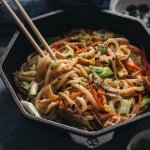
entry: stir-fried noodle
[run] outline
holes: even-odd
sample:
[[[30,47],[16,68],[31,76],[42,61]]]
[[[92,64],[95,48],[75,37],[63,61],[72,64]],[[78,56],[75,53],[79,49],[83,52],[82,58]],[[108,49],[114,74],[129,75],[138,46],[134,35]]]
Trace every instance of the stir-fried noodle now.
[[[111,32],[100,30],[95,31],[79,29],[73,31],[60,40],[49,45],[50,46],[58,59],[55,61],[50,58],[48,53],[45,51],[45,57],[41,58],[39,55],[34,53],[28,56],[27,61],[22,66],[20,70],[15,73],[15,81],[21,92],[25,94],[26,101],[31,102],[35,107],[40,116],[44,118],[73,126],[81,129],[90,131],[97,130],[103,127],[107,127],[132,118],[142,113],[147,110],[150,99],[147,93],[150,87],[149,72],[149,65],[146,59],[144,51],[130,44],[127,39]]]

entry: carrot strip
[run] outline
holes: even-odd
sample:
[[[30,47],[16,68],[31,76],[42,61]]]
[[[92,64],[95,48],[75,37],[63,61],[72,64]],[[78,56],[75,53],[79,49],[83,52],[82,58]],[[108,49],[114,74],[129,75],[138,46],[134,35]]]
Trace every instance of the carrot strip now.
[[[121,118],[121,120],[126,120],[127,118],[128,117],[124,117],[118,114],[117,114],[110,112],[111,113],[103,114],[99,114],[97,115],[101,118],[99,119],[105,120],[113,116],[116,116]]]
[[[76,99],[75,98],[81,95],[81,92],[76,92],[78,93],[74,93],[70,95],[71,100],[72,99]]]
[[[141,77],[145,84],[147,81],[147,80],[145,76],[141,76]]]
[[[104,42],[102,41],[97,41],[99,42],[95,42],[83,49],[82,50],[86,52],[87,52],[88,48],[94,46],[98,44],[102,44]]]
[[[131,81],[127,80],[125,80],[128,84],[130,87],[134,87],[134,85]]]
[[[111,111],[111,113],[113,116],[117,116],[121,118],[122,120],[126,120],[127,118],[128,117],[124,117],[118,114],[112,113]]]
[[[100,108],[104,110],[104,106],[101,104],[97,96],[97,93],[94,89],[92,83],[90,86],[90,90],[95,100]]]
[[[99,88],[98,92],[97,92],[100,98],[101,103],[104,105],[104,97],[103,93]]]
[[[98,116],[102,122],[103,121],[106,120],[113,116],[114,115],[110,113],[104,114],[102,114],[98,113]]]
[[[142,98],[142,94],[139,94],[138,104],[136,110],[136,115],[139,115],[140,111],[139,113],[141,104]]]
[[[128,62],[129,61],[125,61],[125,65],[126,65],[128,69],[132,70],[136,69],[134,70],[142,70],[142,68],[138,67],[136,64]]]
[[[80,53],[84,53],[85,51],[81,49],[76,45],[74,46],[76,50]]]
[[[95,42],[88,46],[89,47],[94,46],[98,44],[102,44],[104,42],[102,41],[97,41],[99,42]]]
[[[61,109],[65,109],[65,107],[63,101],[60,101],[59,104],[61,108]]]
[[[109,83],[111,87],[116,88],[117,86],[113,83],[111,82]]]
[[[92,110],[96,108],[92,105],[87,105],[87,109]]]

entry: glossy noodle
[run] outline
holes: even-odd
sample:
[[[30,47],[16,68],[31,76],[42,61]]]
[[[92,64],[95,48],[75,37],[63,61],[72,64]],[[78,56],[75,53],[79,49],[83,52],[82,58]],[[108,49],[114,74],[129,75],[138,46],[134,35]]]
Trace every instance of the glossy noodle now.
[[[21,103],[28,112],[33,115],[69,125],[75,127],[85,130],[90,131],[98,130],[102,128],[111,126],[126,120],[128,120],[143,113],[147,110],[150,103],[150,98],[148,94],[150,88],[149,71],[150,67],[145,56],[144,51],[130,44],[129,40],[117,34],[103,30],[95,30],[95,31],[80,29],[75,29],[59,40],[49,43],[57,58],[56,62],[50,58],[48,53],[44,50],[45,57],[41,58],[38,54],[33,53],[28,57],[26,62],[22,65],[20,70],[16,72],[14,76],[16,84],[22,94]]]

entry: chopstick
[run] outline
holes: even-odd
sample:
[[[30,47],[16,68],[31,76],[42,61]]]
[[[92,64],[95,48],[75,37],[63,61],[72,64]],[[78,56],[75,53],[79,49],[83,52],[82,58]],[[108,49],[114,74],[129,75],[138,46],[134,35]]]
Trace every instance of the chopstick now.
[[[13,10],[12,10],[8,4],[5,0],[1,0],[1,2],[8,11],[12,17],[13,17],[17,24],[28,39],[31,43],[37,52],[42,57],[46,56],[45,55],[39,46],[28,31],[20,20],[16,15]]]
[[[52,50],[43,37],[39,31],[30,18],[20,3],[19,0],[13,0],[17,7],[20,12],[25,19],[26,21],[29,25],[37,37],[41,43],[41,45],[42,43],[44,47],[47,51],[47,53],[48,51],[52,59],[56,60],[55,54],[54,54]]]
[[[40,56],[43,57],[45,56],[44,52],[42,50],[36,42],[32,36],[25,27],[24,25],[17,16],[6,1],[7,0],[0,0],[1,2],[7,10],[9,13],[14,19],[19,27],[22,31],[33,46],[37,52],[37,54],[38,52]],[[35,33],[39,39],[42,39],[42,38],[45,39],[42,37],[41,33],[39,37],[39,33],[41,32],[39,32],[37,28],[34,26],[36,25],[33,26],[33,23],[30,18],[27,14],[26,12],[26,16],[28,16],[28,20],[30,20],[30,22],[32,25],[32,27],[31,26],[30,24],[29,24],[31,28],[33,28],[35,29],[36,28],[34,31],[38,31],[38,32]],[[50,47],[48,46],[46,47],[49,47],[49,49],[47,48],[46,49],[49,53],[51,57],[51,58],[56,60],[55,54],[53,52],[50,48]],[[40,41],[43,45],[44,46],[47,44],[48,45],[46,42],[45,40],[44,40],[45,42],[44,44],[41,40]],[[23,16],[25,17],[24,14]],[[21,4],[20,5],[21,7]]]

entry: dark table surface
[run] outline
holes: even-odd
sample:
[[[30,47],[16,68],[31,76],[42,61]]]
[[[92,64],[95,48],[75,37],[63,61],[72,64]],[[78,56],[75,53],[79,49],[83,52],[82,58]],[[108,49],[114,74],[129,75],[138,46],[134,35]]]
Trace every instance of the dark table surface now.
[[[0,78],[0,150],[54,150],[52,149],[59,150],[83,150],[88,149],[80,145],[75,144],[71,139],[68,133],[58,130],[50,126],[34,121],[26,119],[20,112],[18,108],[12,98],[2,81]],[[101,150],[126,150],[126,147],[130,139],[137,133],[141,131],[150,127],[150,117],[124,128],[117,130],[114,136],[113,140],[102,146],[96,149]],[[8,42],[10,40],[11,34],[9,36],[5,37],[0,36],[0,55],[2,55],[2,53]]]

